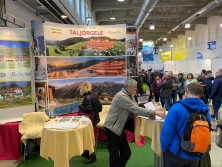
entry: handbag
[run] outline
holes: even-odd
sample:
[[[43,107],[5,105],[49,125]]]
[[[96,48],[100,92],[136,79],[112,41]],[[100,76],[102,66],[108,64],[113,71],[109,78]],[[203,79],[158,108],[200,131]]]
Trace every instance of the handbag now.
[[[219,125],[218,129],[216,133],[216,141],[215,142],[218,147],[222,148],[222,133],[220,125]]]
[[[222,125],[222,107],[220,107],[218,111],[218,125]]]

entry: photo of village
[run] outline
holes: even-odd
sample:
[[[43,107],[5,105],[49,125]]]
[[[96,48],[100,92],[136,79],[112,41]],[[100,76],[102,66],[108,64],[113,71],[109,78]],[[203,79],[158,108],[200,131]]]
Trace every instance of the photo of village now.
[[[74,78],[95,77],[125,77],[126,75],[126,67],[125,56],[116,56],[114,57],[75,57],[71,58],[69,57],[65,58],[57,57],[47,57],[47,68],[48,78],[49,80],[54,79]]]
[[[30,61],[29,46],[29,42],[27,41],[14,41],[4,40],[0,40],[0,69],[13,69],[30,68]]]
[[[10,108],[15,107],[19,107],[29,105],[33,105],[32,95],[31,86],[31,81],[18,81],[16,82],[0,82],[0,109]]]
[[[125,55],[125,39],[126,38],[117,40],[118,39],[112,39],[108,37],[104,36],[100,36],[102,37],[92,37],[88,38],[78,37],[69,38],[64,40],[56,40],[56,41],[45,39],[46,44],[46,56],[97,56],[110,56]]]
[[[90,82],[93,88],[93,93],[94,93],[98,96],[102,103],[103,102],[111,102],[115,94],[120,91],[123,87],[123,84],[126,78],[124,77],[119,77],[117,78],[78,78],[74,79],[58,80],[49,80],[48,84],[50,88],[53,88],[54,90],[52,94],[53,97],[49,97],[54,100],[49,103],[56,105],[54,104],[57,103],[62,103],[62,104],[74,102],[80,102],[82,101],[82,97],[80,95],[80,88],[83,82],[87,81]]]

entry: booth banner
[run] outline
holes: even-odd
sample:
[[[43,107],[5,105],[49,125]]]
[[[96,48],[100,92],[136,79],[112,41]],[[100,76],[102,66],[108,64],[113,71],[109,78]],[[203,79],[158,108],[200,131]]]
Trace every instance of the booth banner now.
[[[26,29],[22,29],[10,28],[1,28],[0,31],[1,36],[0,37],[0,97],[0,110],[7,112],[7,116],[0,112],[0,120],[12,116],[12,117],[22,116],[18,113],[22,113],[30,111],[31,108],[34,109],[33,87],[32,83],[33,79],[32,60],[30,56],[30,30]],[[19,107],[19,109],[15,109],[15,107]],[[26,106],[26,109],[21,108]]]
[[[162,62],[169,60],[172,60],[172,51],[167,51],[169,52],[164,52],[161,54],[162,60]]]
[[[143,46],[143,52],[142,50],[143,58],[144,63],[145,62],[150,61],[154,61],[154,47],[152,46]]]
[[[127,26],[126,29],[126,55],[137,55],[138,37],[137,39],[137,29],[138,28],[134,27]]]
[[[48,81],[49,87],[54,88],[53,97],[57,100],[53,102],[56,103],[63,103],[73,101],[82,101],[82,97],[80,96],[80,92],[79,88],[80,88],[82,83],[86,81],[90,82],[93,88],[93,92],[98,95],[98,98],[102,101],[107,101],[111,102],[116,93],[118,93],[123,87],[124,82],[126,78],[127,77],[107,78],[108,77],[100,78],[95,78],[91,77],[93,78],[75,78],[71,79],[55,80],[50,80]]]
[[[143,58],[143,62],[154,61],[154,46],[152,41],[143,41],[143,47],[142,52]]]
[[[32,30],[31,28],[32,39],[31,48],[33,57],[34,56],[45,56],[45,51],[44,34],[43,25],[43,21],[39,20],[32,20],[31,23]]]
[[[119,25],[101,26],[71,25],[61,25],[63,24],[44,22],[44,34],[46,49],[46,56],[104,56],[116,56],[125,55],[126,25]]]
[[[126,67],[125,56],[101,57],[103,56],[92,57],[94,56],[88,57],[85,56],[81,57],[47,57],[48,78],[49,80],[54,79],[75,78],[79,78],[98,77],[126,77]]]

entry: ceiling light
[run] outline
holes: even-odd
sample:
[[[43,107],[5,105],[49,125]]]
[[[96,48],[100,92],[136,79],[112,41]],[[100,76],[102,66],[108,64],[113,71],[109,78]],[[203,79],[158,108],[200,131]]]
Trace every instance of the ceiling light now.
[[[154,30],[155,28],[155,27],[151,22],[150,26],[150,30]]]
[[[167,38],[163,38],[164,41],[167,41]]]
[[[162,52],[162,49],[159,49],[160,52]]]
[[[188,40],[192,40],[192,37],[190,36],[189,35]]]
[[[141,42],[144,40],[142,38],[138,40]]]
[[[113,16],[109,18],[112,20],[114,20],[117,19]]]
[[[220,27],[222,27],[222,23],[221,22]]]
[[[92,20],[92,17],[87,17],[86,20],[88,21]]]
[[[61,18],[66,19],[68,17],[65,15],[61,15]]]
[[[171,47],[173,47],[172,43],[170,46]]]
[[[124,0],[116,0],[120,2],[126,1]]]
[[[186,28],[190,28],[190,24],[186,24],[185,27]]]

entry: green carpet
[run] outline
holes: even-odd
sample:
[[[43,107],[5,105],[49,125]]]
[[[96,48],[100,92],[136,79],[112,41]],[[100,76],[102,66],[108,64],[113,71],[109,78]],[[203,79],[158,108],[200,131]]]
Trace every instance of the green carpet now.
[[[152,167],[153,165],[154,154],[151,148],[150,147],[151,143],[151,139],[147,138],[146,139],[146,145],[139,147],[134,143],[129,143],[131,150],[132,154],[130,159],[127,164],[126,167]],[[101,143],[98,143],[98,147],[95,151],[97,156],[97,162],[91,164],[87,164],[87,165],[82,162],[86,159],[80,156],[77,156],[73,158],[73,166],[76,167],[109,167],[109,156],[107,147],[107,143],[103,142],[99,142]],[[40,157],[39,154],[29,154],[27,157],[25,162],[21,162],[17,167],[53,167],[53,161],[51,160],[47,161],[46,159]]]

